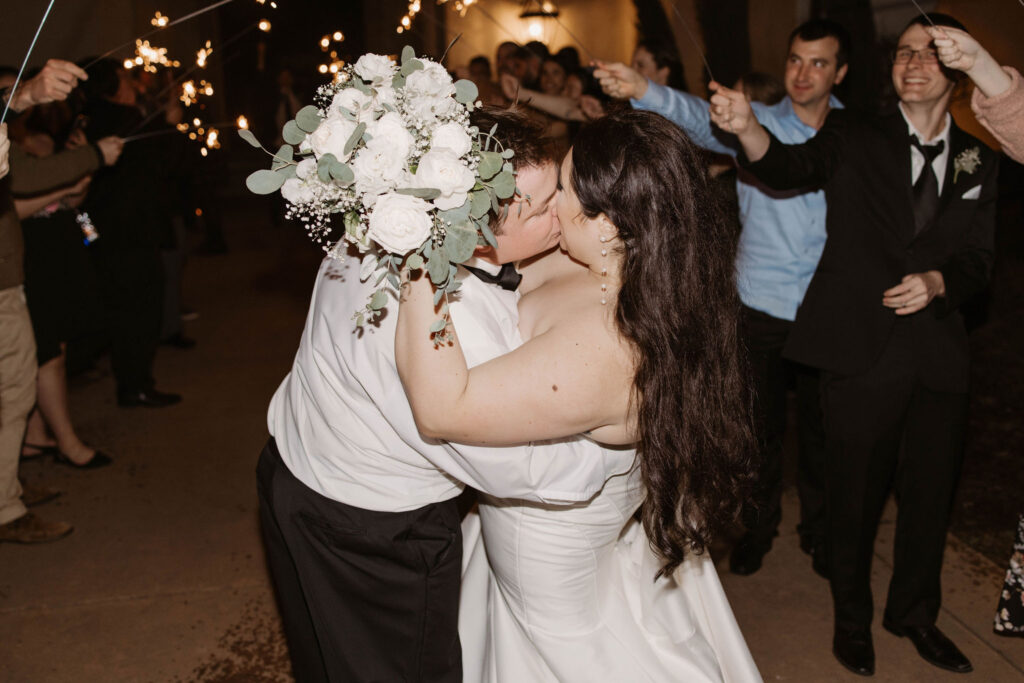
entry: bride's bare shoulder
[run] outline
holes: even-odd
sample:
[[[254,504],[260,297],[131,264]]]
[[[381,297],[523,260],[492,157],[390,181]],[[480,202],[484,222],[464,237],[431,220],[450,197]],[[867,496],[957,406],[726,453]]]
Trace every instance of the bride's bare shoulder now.
[[[556,247],[548,252],[524,261],[518,265],[518,270],[524,276],[518,291],[524,295],[557,278],[579,272],[585,271],[585,266],[573,260],[564,252]]]

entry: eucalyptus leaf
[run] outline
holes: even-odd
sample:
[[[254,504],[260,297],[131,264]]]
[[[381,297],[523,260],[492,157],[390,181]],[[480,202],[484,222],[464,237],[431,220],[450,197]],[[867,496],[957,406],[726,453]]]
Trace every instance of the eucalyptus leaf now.
[[[468,225],[452,225],[447,230],[444,242],[444,248],[447,252],[451,261],[457,263],[461,263],[469,259],[473,254],[477,245],[477,231]]]
[[[490,209],[490,205],[489,192],[485,189],[475,191],[470,194],[470,215],[475,219],[484,217]]]
[[[503,172],[514,173],[514,167],[511,162],[506,161],[502,166],[502,170]]]
[[[491,184],[497,197],[501,199],[506,199],[512,197],[516,189],[514,175],[510,172],[503,172],[495,177]]]
[[[368,305],[371,310],[377,311],[385,307],[387,303],[387,295],[385,291],[381,290],[376,290],[371,297]]]
[[[395,89],[399,89],[404,88],[405,84],[405,76],[400,74],[396,74],[392,80],[392,87]]]
[[[502,158],[506,159],[510,159],[514,157],[514,150],[510,148],[505,148],[501,153]]]
[[[330,166],[333,160],[336,164],[336,158],[331,154],[325,154],[317,161],[317,172],[321,181],[325,183],[330,182],[331,178],[330,171]]]
[[[436,307],[440,302],[447,290],[441,289],[436,289],[433,298],[433,302]]]
[[[415,51],[412,46],[406,45],[403,49],[401,53],[401,62],[403,65],[407,62],[411,60],[415,59]]]
[[[254,193],[263,195],[270,194],[280,189],[286,179],[283,175],[266,169],[256,171],[248,176],[246,180],[246,185],[249,190]]]
[[[282,175],[286,179],[297,178],[297,166],[293,164],[290,164],[279,167],[275,172],[280,175]]]
[[[348,109],[344,107],[339,107],[340,112],[343,118],[349,121],[353,122],[357,122],[357,117],[355,113]]]
[[[491,205],[492,210],[496,216],[501,216],[501,208],[502,208],[496,193],[493,189],[489,188],[490,191],[488,193]]]
[[[239,129],[238,132],[239,136],[249,144],[257,148],[262,148],[262,145],[258,141],[255,136],[250,130],[246,129]]]
[[[441,318],[431,323],[429,330],[432,333],[436,333],[440,332],[445,329],[447,325],[447,321],[445,318]]]
[[[427,264],[428,272],[431,279],[434,284],[439,286],[444,284],[448,278],[449,272],[449,258],[446,250],[443,245],[434,249],[431,257]]]
[[[476,222],[487,244],[493,247],[497,247],[497,241],[495,236],[489,225],[489,221],[485,220]]]
[[[320,124],[322,120],[318,108],[312,105],[306,105],[296,114],[295,121],[300,129],[308,133],[314,132]]]
[[[285,141],[286,142],[293,145],[299,145],[306,139],[306,133],[297,124],[294,120],[289,120],[284,126],[282,132],[282,136]]]
[[[282,146],[274,156],[274,159],[272,163],[271,170],[277,171],[282,167],[289,165],[293,161],[294,153],[294,148],[290,145],[287,144]]]
[[[495,152],[480,152],[480,162],[478,168],[478,174],[481,179],[488,180],[495,176],[501,170],[503,161],[501,155]]]
[[[345,144],[344,149],[344,153],[346,156],[350,154],[362,137],[366,129],[366,123],[359,123]]]
[[[402,76],[408,76],[415,72],[424,68],[423,63],[417,59],[411,59],[411,60],[403,62],[400,72]]]
[[[388,272],[387,276],[389,284],[396,290],[400,289],[400,282],[399,278],[396,274],[392,272]]]
[[[334,160],[329,166],[330,177],[346,186],[354,181],[354,172],[349,166],[338,161]]]
[[[441,195],[441,190],[434,188],[402,188],[394,190],[398,194],[409,195],[429,201],[435,199]]]
[[[354,87],[361,92],[366,95],[372,96],[373,92],[371,88],[364,83],[361,79],[357,78],[352,80],[352,87]]]
[[[423,267],[424,261],[420,254],[413,253],[407,258],[406,264],[410,270],[417,270]]]
[[[461,206],[456,208],[438,212],[439,218],[453,225],[457,225],[465,222],[470,217],[471,203],[468,199]]]
[[[464,104],[468,104],[474,102],[477,98],[479,94],[478,88],[472,81],[465,79],[460,79],[454,83],[456,91],[455,96],[457,102]]]
[[[360,222],[359,214],[353,210],[344,215],[344,222],[347,234],[356,239],[358,229]]]

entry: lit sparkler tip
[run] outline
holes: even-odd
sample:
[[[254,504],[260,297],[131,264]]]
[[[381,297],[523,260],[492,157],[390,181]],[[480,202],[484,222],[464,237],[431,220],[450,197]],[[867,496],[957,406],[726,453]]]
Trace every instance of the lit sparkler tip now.
[[[170,19],[166,16],[161,14],[161,12],[157,11],[153,19],[151,19],[151,24],[156,27],[161,28],[166,27]]]
[[[332,37],[335,42],[340,42],[344,40],[344,36],[341,31],[335,31]]]
[[[271,28],[271,23],[267,20],[264,19],[259,22],[258,26],[259,30],[265,32],[269,32]]]
[[[248,129],[249,125],[247,118],[243,115],[241,115],[236,119],[236,124],[239,129],[246,130]]]

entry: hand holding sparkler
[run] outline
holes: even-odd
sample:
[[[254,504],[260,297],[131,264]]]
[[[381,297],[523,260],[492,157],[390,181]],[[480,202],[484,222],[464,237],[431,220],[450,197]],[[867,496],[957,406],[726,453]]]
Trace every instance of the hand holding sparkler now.
[[[749,160],[757,161],[767,152],[770,142],[768,134],[759,123],[745,94],[741,91],[728,88],[712,80],[708,87],[715,94],[711,95],[709,112],[711,121],[724,131],[735,134],[739,139]]]
[[[0,180],[9,173],[9,158],[10,142],[8,137],[6,124],[0,124]]]
[[[1011,87],[1012,79],[978,41],[965,31],[943,26],[944,27],[924,27],[933,39],[939,59],[948,68],[961,71],[968,75],[986,97],[993,97],[1003,93]]]
[[[622,63],[608,63],[597,61],[594,76],[599,82],[604,92],[611,97],[618,99],[641,99],[647,91],[648,86],[647,79],[638,72]]]
[[[88,74],[72,62],[51,58],[37,75],[23,84],[13,95],[9,108],[14,111],[19,112],[32,106],[57,101],[64,101],[81,80],[88,80]]]
[[[123,149],[124,142],[121,138],[114,136],[109,136],[99,140],[96,144],[100,151],[105,165],[110,166],[114,165],[117,161]]]

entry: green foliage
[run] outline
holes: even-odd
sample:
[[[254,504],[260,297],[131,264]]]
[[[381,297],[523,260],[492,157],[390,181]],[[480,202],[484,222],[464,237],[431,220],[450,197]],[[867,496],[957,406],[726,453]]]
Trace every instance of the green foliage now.
[[[263,195],[270,194],[280,189],[286,179],[283,174],[276,173],[269,170],[264,169],[256,171],[248,176],[246,180],[246,186],[252,193]]]
[[[315,131],[322,121],[318,108],[312,105],[304,106],[296,115],[295,120],[298,127],[307,133],[311,133]]]
[[[359,123],[346,142],[344,148],[344,153],[346,156],[350,154],[363,136],[366,129],[366,123]]]
[[[246,129],[240,129],[238,132],[239,136],[249,144],[257,148],[262,148],[262,145],[258,141],[255,136],[250,130]]]
[[[511,172],[503,171],[496,176],[492,182],[492,186],[496,195],[500,199],[507,199],[513,196],[516,188],[514,175]]]
[[[466,105],[475,102],[479,94],[478,88],[472,81],[465,79],[460,79],[454,83],[456,91],[455,96],[457,102]]]
[[[293,163],[294,149],[291,145],[287,145],[282,146],[274,156],[274,159],[270,169],[276,171]]]
[[[299,145],[306,139],[306,133],[297,124],[294,120],[286,122],[282,130],[282,136],[285,141],[286,142],[293,145]]]
[[[395,193],[417,197],[425,200],[430,201],[439,197],[441,193],[439,189],[433,188],[401,188],[395,190]]]
[[[452,262],[462,263],[471,257],[477,245],[477,230],[470,224],[448,226],[444,242],[444,248]]]
[[[501,169],[503,161],[501,155],[495,152],[485,152],[480,152],[480,162],[478,168],[478,175],[483,180],[489,180],[495,176]]]

